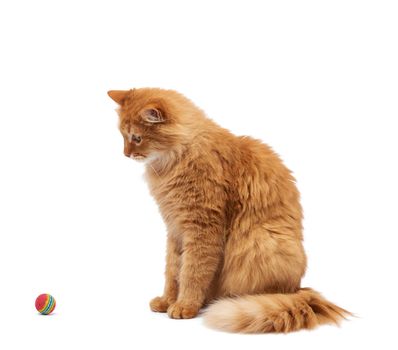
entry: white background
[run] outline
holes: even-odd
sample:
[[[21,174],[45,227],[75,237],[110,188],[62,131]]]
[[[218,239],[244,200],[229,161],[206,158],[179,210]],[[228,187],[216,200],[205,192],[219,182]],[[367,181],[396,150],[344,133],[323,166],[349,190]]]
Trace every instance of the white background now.
[[[1,1],[0,6],[0,269],[0,349],[142,349],[279,348],[331,349],[370,346],[396,349],[397,278],[397,180],[398,14],[396,1],[107,1]],[[162,291],[165,250],[165,227],[142,177],[143,165],[122,156],[122,139],[117,130],[116,105],[106,95],[107,90],[151,86],[177,89],[192,99],[217,122],[237,134],[251,135],[266,141],[280,154],[297,178],[305,213],[305,245],[310,265],[302,285],[315,288],[331,300],[360,316],[338,327],[325,326],[311,332],[304,331],[287,335],[239,335],[222,333],[207,329],[200,318],[192,320],[171,320],[165,315],[150,313],[147,302]],[[39,316],[34,309],[35,296],[45,292],[53,294],[58,304],[53,316]]]

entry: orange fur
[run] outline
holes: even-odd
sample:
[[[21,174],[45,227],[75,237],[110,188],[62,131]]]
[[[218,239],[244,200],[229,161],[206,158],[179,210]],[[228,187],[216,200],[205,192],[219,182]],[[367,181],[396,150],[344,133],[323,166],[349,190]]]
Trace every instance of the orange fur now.
[[[306,258],[302,243],[302,211],[294,178],[273,150],[258,140],[248,137],[237,137],[210,120],[189,100],[175,91],[145,88],[126,91],[109,91],[109,96],[120,104],[120,129],[124,139],[124,152],[126,156],[146,161],[146,176],[151,193],[156,200],[168,229],[166,273],[166,281],[163,295],[152,300],[150,306],[153,311],[166,312],[173,318],[194,318],[203,306],[210,305],[205,314],[205,321],[213,327],[233,332],[286,332],[305,328],[309,329],[324,323],[337,323],[349,313],[326,300],[313,290],[300,288],[300,282],[306,268]]]

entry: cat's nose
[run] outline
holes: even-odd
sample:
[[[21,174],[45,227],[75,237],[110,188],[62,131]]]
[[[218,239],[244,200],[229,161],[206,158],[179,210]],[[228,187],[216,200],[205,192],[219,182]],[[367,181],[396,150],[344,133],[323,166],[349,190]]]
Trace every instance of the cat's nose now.
[[[132,133],[131,138],[132,142],[136,143],[138,146],[142,141],[142,140],[141,136],[133,134]]]

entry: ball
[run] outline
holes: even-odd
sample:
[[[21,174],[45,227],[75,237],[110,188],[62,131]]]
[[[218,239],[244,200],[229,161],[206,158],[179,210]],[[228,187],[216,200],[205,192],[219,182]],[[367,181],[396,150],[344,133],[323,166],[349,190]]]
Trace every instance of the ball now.
[[[35,306],[38,312],[44,315],[48,315],[49,314],[55,309],[56,303],[55,298],[49,294],[42,294],[37,297],[35,304]]]

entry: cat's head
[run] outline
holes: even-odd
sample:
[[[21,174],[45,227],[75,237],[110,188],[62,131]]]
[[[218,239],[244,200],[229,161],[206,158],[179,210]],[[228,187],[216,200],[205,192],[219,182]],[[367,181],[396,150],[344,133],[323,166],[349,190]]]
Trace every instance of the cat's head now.
[[[185,106],[189,106],[189,102],[182,95],[170,90],[143,88],[144,89],[122,90],[112,90],[107,93],[120,106],[117,110],[119,117],[119,128],[124,140],[124,154],[132,159],[148,161],[157,158],[171,150],[174,150],[182,145],[187,135],[187,129],[180,120],[181,110]]]

